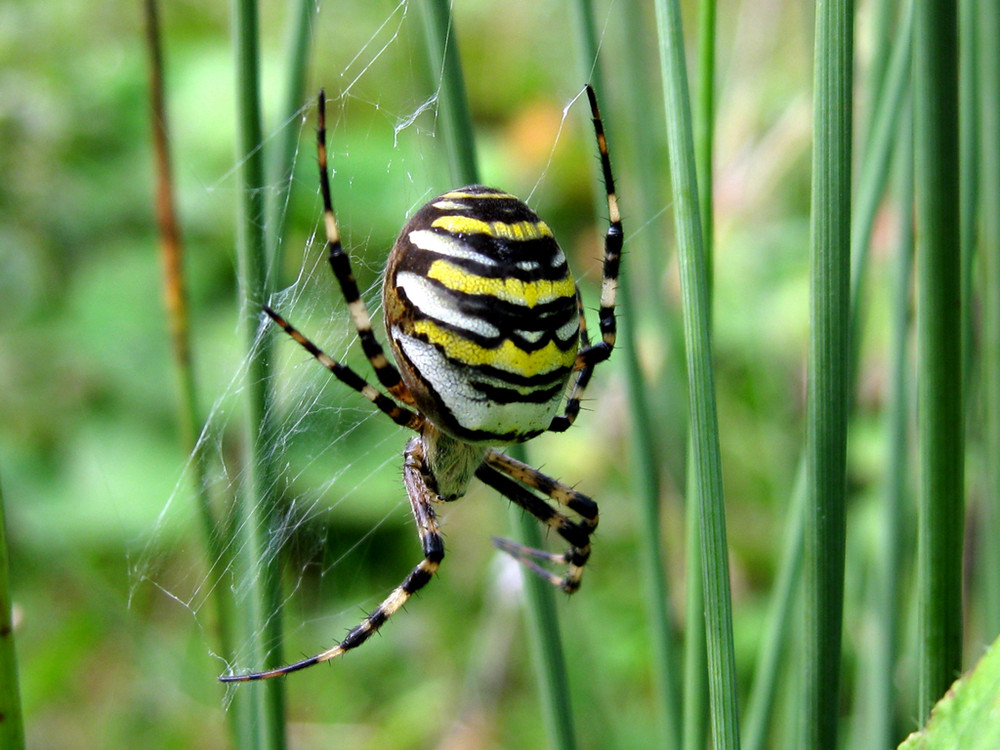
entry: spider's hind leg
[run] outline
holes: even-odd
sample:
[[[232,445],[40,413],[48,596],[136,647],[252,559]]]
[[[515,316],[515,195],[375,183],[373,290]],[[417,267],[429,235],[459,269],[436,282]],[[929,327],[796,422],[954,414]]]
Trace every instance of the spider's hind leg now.
[[[564,553],[551,553],[522,545],[509,540],[493,538],[494,544],[550,583],[568,593],[574,593],[579,587],[584,567],[590,556],[590,539],[598,523],[598,507],[593,500],[524,463],[491,449],[476,474],[479,479],[536,517],[539,521],[555,531],[571,545]],[[578,522],[557,510],[526,488],[538,490],[579,516]],[[544,567],[541,562],[567,566],[565,574],[560,576]]]
[[[287,674],[340,656],[346,652],[363,644],[394,614],[402,607],[414,593],[425,586],[436,572],[444,555],[444,545],[432,504],[438,500],[436,494],[428,488],[424,476],[425,465],[421,437],[414,437],[408,444],[405,452],[403,473],[405,484],[420,538],[424,557],[401,583],[360,623],[352,629],[344,639],[331,648],[314,656],[286,666],[255,673],[220,676],[222,682],[245,681],[269,678]]]

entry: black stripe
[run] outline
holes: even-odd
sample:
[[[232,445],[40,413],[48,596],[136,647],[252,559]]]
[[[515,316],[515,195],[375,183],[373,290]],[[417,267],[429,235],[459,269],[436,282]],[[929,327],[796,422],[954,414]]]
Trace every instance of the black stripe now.
[[[560,394],[564,387],[562,383],[550,388],[525,393],[521,391],[498,386],[492,383],[470,379],[470,385],[490,400],[499,404],[520,403],[547,403]]]
[[[424,276],[432,263],[438,260],[444,260],[458,267],[467,273],[488,278],[512,278],[528,282],[543,280],[557,281],[566,278],[569,273],[567,262],[563,259],[555,265],[551,264],[559,250],[558,245],[550,238],[517,242],[498,238],[485,234],[465,235],[460,237],[444,230],[434,229],[436,233],[468,246],[473,251],[493,260],[494,264],[482,263],[469,259],[422,249],[407,239],[408,246],[397,270],[409,270]],[[538,265],[528,269],[520,268],[517,263],[530,261]]]
[[[438,294],[449,302],[442,305],[468,316],[484,320],[498,330],[498,336],[488,336],[436,317],[413,303],[402,286],[396,286],[397,295],[416,320],[423,319],[432,320],[441,327],[454,332],[486,349],[493,349],[502,345],[504,341],[511,340],[521,351],[530,352],[542,349],[552,340],[561,351],[568,351],[578,344],[578,331],[574,331],[566,340],[557,337],[557,331],[578,318],[575,297],[564,297],[550,303],[529,307],[509,303],[488,295],[470,295],[454,291],[432,280],[426,280],[434,286]],[[520,335],[517,331],[536,332],[542,333],[537,340],[532,341]]]

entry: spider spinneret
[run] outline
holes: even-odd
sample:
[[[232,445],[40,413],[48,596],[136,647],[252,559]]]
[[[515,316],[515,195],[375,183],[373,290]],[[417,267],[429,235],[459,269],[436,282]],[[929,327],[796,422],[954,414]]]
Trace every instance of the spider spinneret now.
[[[609,212],[599,316],[601,339],[591,345],[587,332],[582,303],[565,257],[548,226],[516,196],[477,184],[449,191],[424,204],[405,225],[389,254],[382,291],[386,330],[396,365],[391,364],[378,340],[343,247],[332,205],[326,157],[325,93],[319,92],[318,152],[328,255],[365,353],[386,395],[349,367],[331,358],[270,307],[263,307],[269,317],[340,380],[363,395],[392,420],[416,432],[404,451],[403,476],[424,556],[399,586],[339,643],[324,652],[292,664],[256,672],[220,676],[223,682],[255,680],[282,675],[332,659],[362,644],[436,573],[445,552],[433,505],[463,497],[474,476],[528,512],[563,538],[570,548],[555,554],[494,537],[493,544],[568,594],[576,591],[590,553],[590,538],[598,524],[598,506],[586,495],[497,450],[494,446],[525,441],[545,431],[563,432],[577,419],[581,397],[595,366],[608,357],[615,344],[616,326],[614,308],[623,237],[607,146],[594,90],[586,86],[602,167]],[[567,566],[561,576],[542,565]]]

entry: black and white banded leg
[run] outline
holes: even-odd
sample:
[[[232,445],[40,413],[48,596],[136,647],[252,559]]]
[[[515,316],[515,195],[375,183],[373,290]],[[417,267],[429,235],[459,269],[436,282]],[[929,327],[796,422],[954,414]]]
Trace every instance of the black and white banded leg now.
[[[530,466],[492,449],[475,474],[479,479],[534,516],[571,545],[564,553],[554,553],[529,547],[505,539],[493,538],[494,544],[553,585],[568,593],[573,593],[579,588],[584,566],[591,555],[590,539],[599,522],[598,505],[590,498]],[[539,491],[581,517],[577,521],[557,510],[533,493],[531,489]],[[560,576],[542,566],[540,562],[568,566],[565,575]]]
[[[326,105],[325,92],[321,89],[318,99],[317,147],[324,222],[329,263],[332,271],[339,284],[363,349],[380,383],[397,399],[408,404],[413,404],[413,397],[405,386],[397,369],[388,359],[373,330],[371,317],[357,285],[348,255],[343,248],[332,202],[326,146]]]
[[[439,501],[435,493],[428,488],[425,477],[427,470],[421,441],[416,436],[408,443],[404,457],[403,476],[423,550],[423,558],[403,581],[379,604],[377,608],[349,632],[347,636],[335,646],[319,654],[288,665],[269,670],[244,674],[224,675],[219,678],[222,682],[237,682],[271,678],[297,671],[338,657],[364,643],[419,590],[427,584],[436,572],[445,554],[443,541],[433,507]]]

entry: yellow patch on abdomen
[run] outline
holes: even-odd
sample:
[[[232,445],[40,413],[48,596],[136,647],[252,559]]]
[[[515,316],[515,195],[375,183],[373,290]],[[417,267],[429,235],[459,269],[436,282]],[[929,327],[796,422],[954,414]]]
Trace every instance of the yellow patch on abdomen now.
[[[430,226],[438,228],[454,234],[484,234],[499,239],[514,241],[527,241],[553,237],[553,233],[546,223],[542,221],[535,222],[525,221],[510,223],[498,221],[486,221],[468,216],[454,215],[446,215],[435,219]]]
[[[429,320],[414,321],[410,332],[441,348],[449,359],[473,366],[489,366],[525,377],[546,373],[560,368],[573,366],[576,356],[575,346],[564,352],[552,340],[540,349],[529,352],[522,349],[509,340],[504,340],[498,347],[492,348],[483,347]]]
[[[451,290],[467,294],[492,296],[506,302],[531,307],[564,298],[574,298],[576,293],[573,279],[569,276],[554,281],[550,280],[526,281],[510,277],[500,278],[483,277],[469,273],[458,266],[445,260],[435,260],[427,271],[427,277],[439,281]]]

